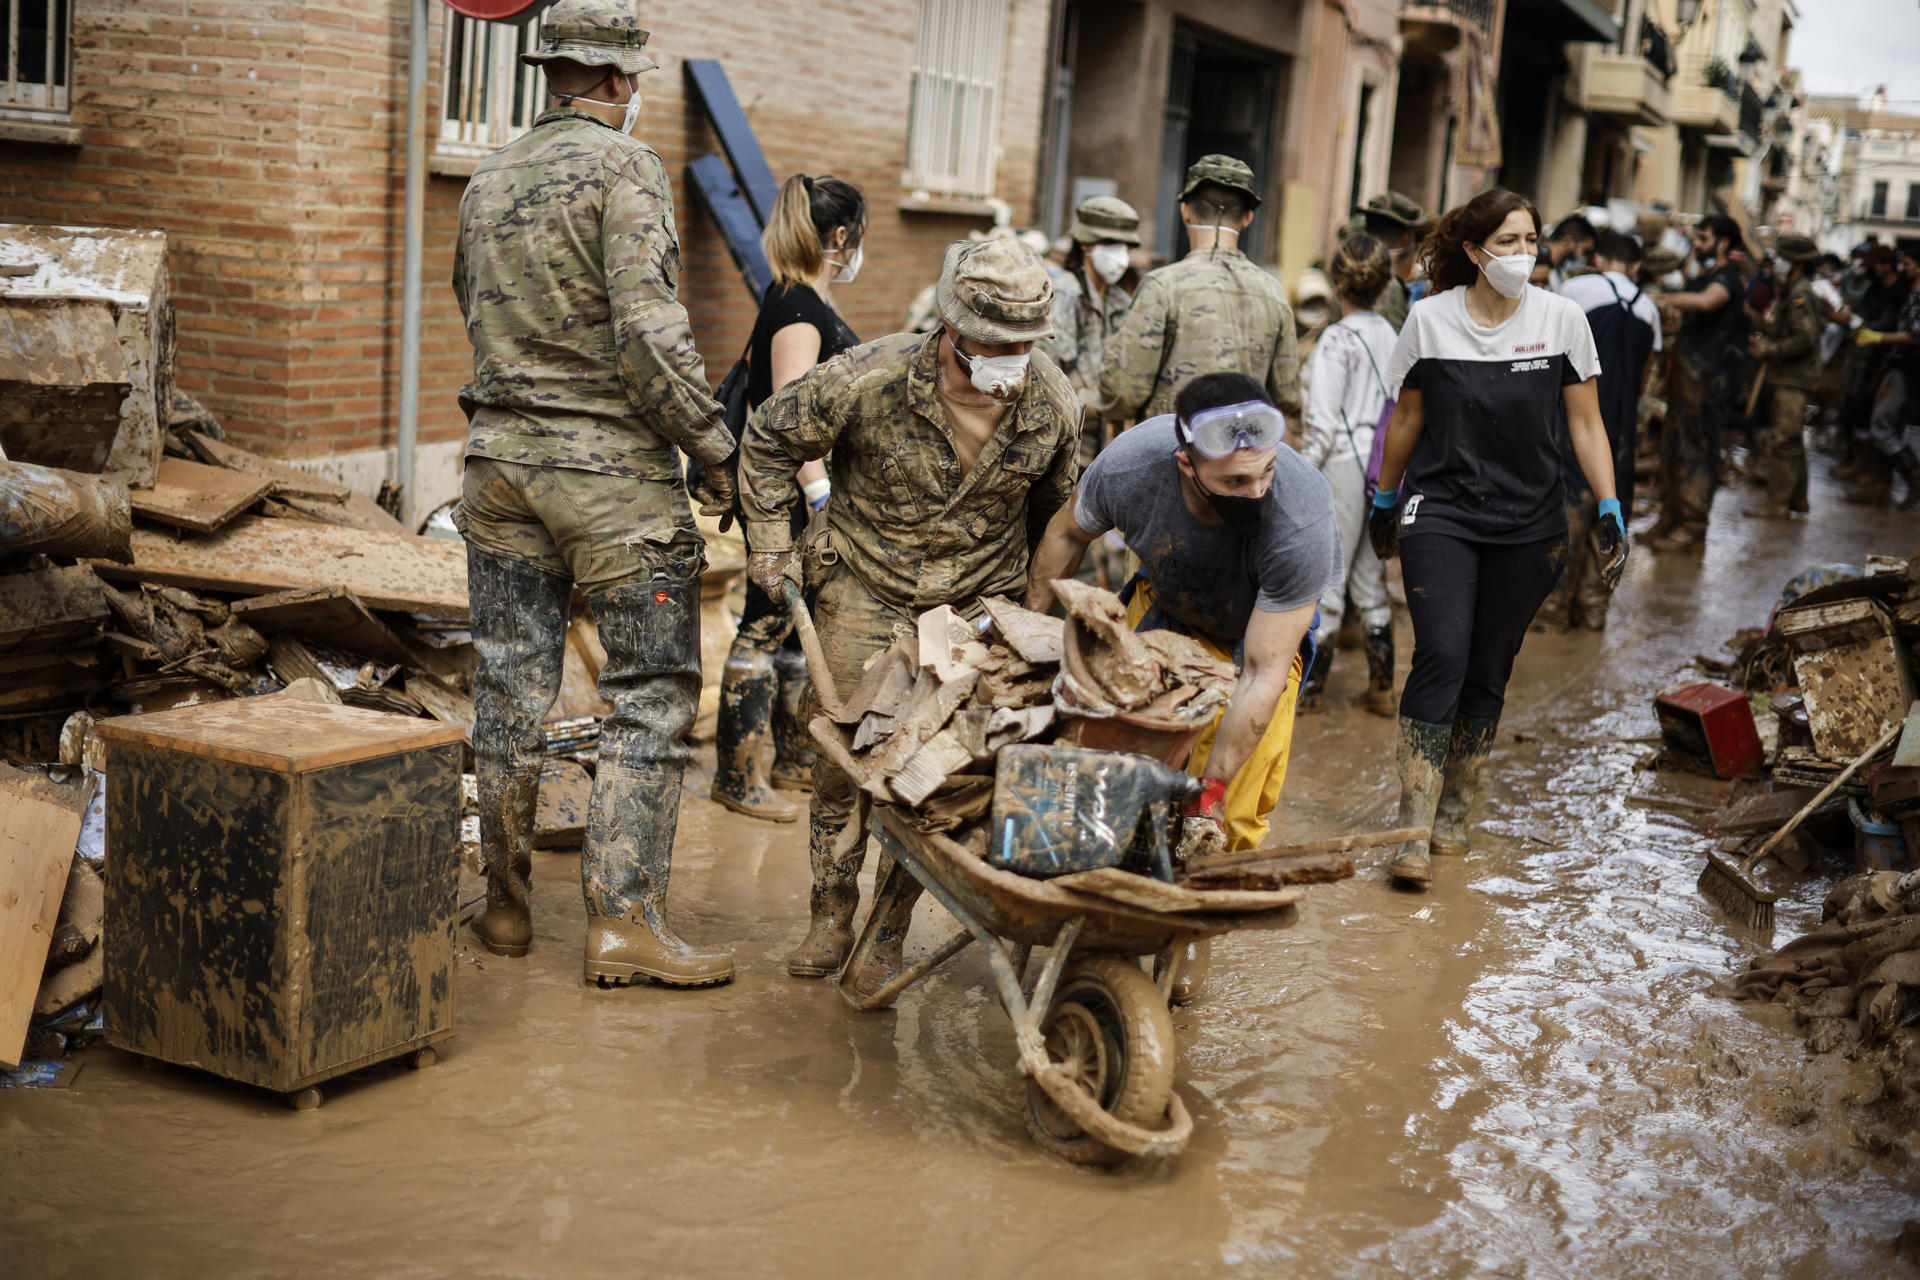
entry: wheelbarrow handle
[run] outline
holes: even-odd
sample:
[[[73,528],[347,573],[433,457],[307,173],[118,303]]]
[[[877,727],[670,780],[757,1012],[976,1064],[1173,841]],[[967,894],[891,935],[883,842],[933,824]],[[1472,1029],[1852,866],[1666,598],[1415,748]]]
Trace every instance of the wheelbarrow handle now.
[[[827,715],[837,721],[842,713],[842,707],[832,675],[824,656],[817,632],[798,585],[789,578],[783,578],[781,583],[784,600],[798,633],[816,696]]]

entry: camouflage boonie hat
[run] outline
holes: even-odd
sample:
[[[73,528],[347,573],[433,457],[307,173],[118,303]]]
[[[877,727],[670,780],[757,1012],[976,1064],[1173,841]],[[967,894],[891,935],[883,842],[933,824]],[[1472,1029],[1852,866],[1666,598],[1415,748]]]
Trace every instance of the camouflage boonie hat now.
[[[1203,183],[1210,182],[1242,192],[1249,198],[1251,208],[1257,209],[1263,201],[1254,187],[1254,173],[1247,164],[1235,158],[1218,153],[1201,157],[1187,171],[1186,184],[1179,197],[1180,202],[1186,202]]]
[[[1643,254],[1642,263],[1643,268],[1653,275],[1663,275],[1679,267],[1684,260],[1684,256],[1665,246],[1655,245],[1647,248]]]
[[[1401,193],[1389,191],[1371,198],[1355,212],[1365,217],[1375,217],[1388,220],[1410,228],[1418,224],[1424,219],[1424,212],[1417,202]]]
[[[609,65],[628,75],[656,69],[658,64],[644,52],[651,33],[640,27],[633,0],[557,0],[540,18],[541,43],[535,51],[521,55],[522,63],[539,66],[555,60],[567,60],[586,66]]]
[[[1076,209],[1068,234],[1072,239],[1084,245],[1106,242],[1118,242],[1133,246],[1142,244],[1139,234],[1140,216],[1127,202],[1111,196],[1098,196],[1082,201]]]
[[[1790,262],[1802,262],[1819,260],[1823,255],[1813,238],[1803,233],[1787,233],[1780,236],[1774,247],[1776,254]]]
[[[1054,333],[1050,318],[1053,288],[1041,257],[1017,239],[995,239],[978,242],[957,241],[948,248],[935,294],[938,313],[958,334],[973,341],[991,345],[1039,340]]]

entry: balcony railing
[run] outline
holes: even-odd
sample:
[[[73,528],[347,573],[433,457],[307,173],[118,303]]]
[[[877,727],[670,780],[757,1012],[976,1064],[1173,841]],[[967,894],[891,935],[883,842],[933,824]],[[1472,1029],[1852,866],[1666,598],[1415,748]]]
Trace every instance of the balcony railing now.
[[[1650,19],[1643,17],[1639,37],[1639,51],[1644,60],[1658,71],[1663,81],[1669,80],[1677,69],[1677,60],[1673,44],[1663,29]]]
[[[1429,18],[1434,10],[1460,21],[1477,25],[1483,32],[1490,30],[1494,0],[1402,0],[1401,9],[1403,15],[1423,19]]]
[[[1763,107],[1762,100],[1750,85],[1742,85],[1740,92],[1740,131],[1757,144],[1761,132],[1763,116]]]

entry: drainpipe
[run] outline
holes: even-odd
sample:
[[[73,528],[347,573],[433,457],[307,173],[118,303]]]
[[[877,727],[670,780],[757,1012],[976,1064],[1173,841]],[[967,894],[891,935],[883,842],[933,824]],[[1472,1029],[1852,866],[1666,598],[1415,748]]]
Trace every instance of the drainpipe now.
[[[411,0],[406,121],[406,153],[401,314],[401,349],[396,478],[401,488],[400,521],[412,532],[416,505],[415,478],[418,420],[425,166],[424,143],[420,122],[427,71],[428,0]]]

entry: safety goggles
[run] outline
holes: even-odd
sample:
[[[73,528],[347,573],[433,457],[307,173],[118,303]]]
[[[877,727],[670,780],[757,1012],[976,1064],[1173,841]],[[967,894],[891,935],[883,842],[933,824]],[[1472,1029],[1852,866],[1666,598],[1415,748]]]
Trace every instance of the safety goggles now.
[[[1195,414],[1189,422],[1176,424],[1182,440],[1206,459],[1222,459],[1239,450],[1273,450],[1283,438],[1286,426],[1284,416],[1278,408],[1264,402],[1255,401],[1208,409]]]

